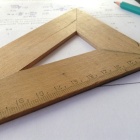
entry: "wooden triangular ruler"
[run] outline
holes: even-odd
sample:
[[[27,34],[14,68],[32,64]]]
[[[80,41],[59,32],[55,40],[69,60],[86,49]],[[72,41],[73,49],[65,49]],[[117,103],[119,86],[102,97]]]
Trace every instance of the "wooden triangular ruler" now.
[[[44,25],[18,39],[0,49],[0,119],[0,124],[16,118],[41,108],[52,104],[72,96],[116,79],[129,74],[140,70],[140,44],[115,30],[110,27],[87,14],[77,9],[71,11]],[[73,57],[49,64],[42,66],[31,68],[29,68],[47,55],[75,34],[77,34],[89,43],[94,46],[97,50],[87,53]]]

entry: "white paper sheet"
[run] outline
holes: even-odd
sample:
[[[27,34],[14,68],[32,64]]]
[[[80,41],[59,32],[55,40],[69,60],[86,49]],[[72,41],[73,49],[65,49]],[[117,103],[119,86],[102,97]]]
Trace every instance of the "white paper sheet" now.
[[[100,140],[136,140],[140,139],[140,102],[139,104],[140,96],[140,72],[136,73],[107,84],[115,86],[103,86],[83,93],[79,95],[61,102],[15,120],[4,124],[0,126],[0,140],[50,140]],[[78,1],[48,0],[6,0],[4,1],[0,0],[0,11],[0,47],[1,47],[41,25],[75,7],[81,8],[107,24],[125,34],[140,43],[140,17],[137,15],[121,9],[110,0],[107,1],[103,0],[98,0],[98,2],[89,0],[89,1],[82,0]],[[80,38],[76,36],[66,43],[59,49],[43,60],[39,64],[49,63],[61,59],[82,53],[93,50],[93,48]],[[137,5],[135,1],[131,0],[127,0],[127,2]]]

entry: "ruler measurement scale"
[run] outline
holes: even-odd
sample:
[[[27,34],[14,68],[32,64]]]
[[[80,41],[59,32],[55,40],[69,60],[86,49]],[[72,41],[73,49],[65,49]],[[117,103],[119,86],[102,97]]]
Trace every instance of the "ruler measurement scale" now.
[[[140,70],[140,47],[138,43],[115,30],[103,23],[83,12],[77,9],[71,11],[44,25],[0,49],[0,80],[0,103],[1,103],[0,110],[0,124],[14,119],[21,116],[57,102],[77,94],[84,91],[91,89],[108,82]],[[97,50],[88,53],[63,60],[50,64],[40,67],[38,67],[24,71],[25,68],[29,68],[62,44],[75,34],[77,34],[89,43],[94,46]],[[24,70],[20,72],[20,70]]]
[[[26,99],[21,97],[13,102],[15,102],[15,104],[14,105],[6,106],[5,109],[1,109],[0,112],[0,123],[4,122],[2,121],[8,121],[9,117],[7,120],[6,116],[11,116],[16,114],[20,112],[24,112],[26,110],[25,114],[28,113],[28,109],[34,110],[34,111],[38,109],[34,107],[36,107],[42,104],[41,108],[47,105],[47,101],[49,106],[51,103],[52,105],[51,100],[52,98],[55,99],[63,97],[65,95],[70,94],[70,97],[71,96],[76,94],[71,94],[74,91],[76,91],[76,89],[81,90],[81,88],[86,87],[89,89],[93,88],[94,86],[92,88],[92,84],[94,84],[99,81],[99,79],[105,78],[103,77],[108,77],[108,75],[111,75],[113,77],[121,72],[122,73],[129,71],[132,68],[140,66],[140,57],[137,57],[137,58],[133,60],[128,60],[128,61],[124,63],[126,64],[121,66],[119,65],[114,65],[111,69],[105,70],[107,69],[103,69],[98,73],[100,74],[95,75],[91,73],[87,73],[89,74],[85,77],[80,79],[74,79],[68,82],[68,84],[64,85],[59,85],[59,84],[54,87],[51,87],[51,91],[38,91],[35,93],[31,93],[34,94],[34,99]],[[65,99],[65,97],[61,99],[59,100]],[[98,87],[100,85],[99,83]],[[102,84],[105,82],[101,83]],[[56,102],[58,101],[53,101]],[[113,67],[113,71],[112,69]],[[67,96],[66,98],[68,98]],[[79,91],[78,92],[79,94]],[[30,110],[29,111],[30,113]],[[6,117],[6,120],[5,119]]]

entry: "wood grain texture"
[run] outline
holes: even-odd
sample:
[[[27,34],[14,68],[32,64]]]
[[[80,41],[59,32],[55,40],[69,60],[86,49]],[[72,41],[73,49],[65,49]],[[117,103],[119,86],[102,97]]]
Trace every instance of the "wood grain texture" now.
[[[19,71],[28,66],[28,67],[31,66],[36,63],[42,58],[48,54],[53,50],[63,43],[73,35],[76,33],[76,10],[73,10],[69,12],[50,22],[42,26],[31,32],[16,40],[1,48],[0,51],[0,79],[4,78]]]
[[[126,75],[136,71],[140,70],[140,59],[139,55],[128,54],[122,53],[117,53],[105,51],[97,51],[90,52],[82,55],[77,56],[67,59],[56,62],[46,65],[37,67],[22,71],[1,80],[0,83],[0,104],[1,102],[0,111],[0,123],[13,119],[31,112],[43,107],[44,107],[62,100],[84,91],[98,86],[108,82]],[[129,61],[133,61],[134,64],[128,64]],[[9,111],[5,111],[5,107]],[[3,114],[4,110],[5,112],[7,113]],[[38,92],[38,97],[37,95]]]
[[[112,51],[116,51],[123,52],[140,54],[140,44],[137,42],[124,35],[116,30],[103,23],[89,15],[82,11],[78,10],[77,11],[77,32],[80,36],[97,49],[102,49]]]
[[[0,104],[1,102],[0,111],[0,124],[24,115],[41,108],[52,104],[82,92],[96,87],[113,80],[129,74],[140,70],[140,49],[138,43],[129,38],[125,36],[101,22],[79,10],[75,9],[60,17],[46,24],[32,32],[7,45],[0,50],[0,69],[1,67],[0,76]],[[25,70],[21,70],[30,67],[48,54],[76,33],[78,34],[86,40],[92,45],[96,46],[97,50],[49,64]],[[41,37],[36,37],[36,35]]]

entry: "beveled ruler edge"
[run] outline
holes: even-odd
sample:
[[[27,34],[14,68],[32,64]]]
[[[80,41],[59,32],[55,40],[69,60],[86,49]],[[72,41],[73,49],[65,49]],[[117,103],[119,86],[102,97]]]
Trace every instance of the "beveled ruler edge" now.
[[[125,71],[124,70],[123,74],[121,74],[118,76],[113,77],[104,81],[100,81],[100,84],[97,80],[96,82],[96,86],[92,84],[93,85],[86,85],[88,86],[81,89],[78,89],[78,91],[71,93],[67,95],[60,98],[58,98],[52,101],[46,102],[42,104],[36,106],[32,106],[29,110],[27,107],[23,108],[23,110],[19,110],[19,112],[16,111],[16,115],[14,111],[12,115],[7,116],[7,111],[9,111],[9,108],[5,108],[5,110],[3,111],[0,110],[0,115],[2,116],[0,120],[0,123],[3,123],[10,120],[14,119],[18,117],[26,114],[36,110],[40,108],[45,107],[47,105],[49,105],[64,99],[74,95],[80,92],[82,92],[86,90],[90,89],[103,84],[105,83],[113,80],[126,75],[140,70],[140,59],[139,54],[134,54],[130,52],[131,53],[126,53],[126,55],[134,56],[131,58],[135,57],[133,58],[137,57],[137,59],[136,60],[132,60],[127,62],[128,64],[129,65],[134,67],[127,72]],[[31,70],[42,68],[40,67],[36,68],[32,68],[28,70],[22,71],[19,73],[23,73],[27,71],[33,71]],[[13,75],[12,75],[6,78],[0,81],[5,81],[3,80],[8,79],[13,76],[18,75],[18,73]],[[114,52],[114,54],[118,55],[118,56],[122,54],[123,53],[125,52]],[[4,118],[2,114],[2,112],[6,112],[6,116]],[[92,53],[96,53],[100,52],[100,49],[97,49],[97,50]],[[112,53],[112,51],[108,50],[110,51],[104,50],[104,52],[107,52]],[[67,60],[61,60],[64,61],[68,61],[72,58],[68,58]],[[55,62],[50,65],[52,65],[58,63],[56,62]],[[77,58],[80,56],[81,56],[83,55],[79,55]],[[79,29],[79,31],[78,34],[80,31]],[[124,68],[122,69],[125,70]],[[84,55],[86,55],[85,53]],[[76,58],[75,56],[74,58]],[[24,106],[26,106],[25,104]],[[14,108],[12,109],[14,110]],[[75,35],[75,32],[74,33]]]

